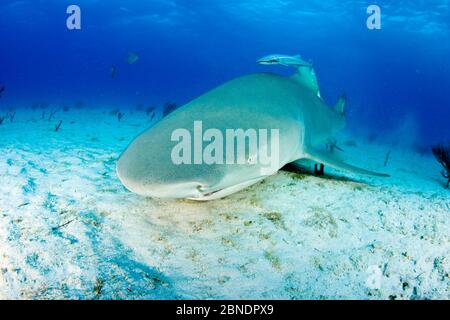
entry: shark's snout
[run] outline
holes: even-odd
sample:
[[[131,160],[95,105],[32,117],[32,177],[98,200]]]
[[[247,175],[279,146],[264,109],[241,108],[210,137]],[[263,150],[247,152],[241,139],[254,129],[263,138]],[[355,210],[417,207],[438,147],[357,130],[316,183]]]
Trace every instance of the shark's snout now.
[[[157,164],[150,161],[138,162],[131,151],[127,150],[118,160],[116,164],[116,175],[121,182],[129,191],[146,197],[176,199],[177,198],[199,198],[203,197],[202,189],[208,187],[202,182],[197,180],[183,179],[176,177],[176,174],[170,175],[165,175],[163,171]]]

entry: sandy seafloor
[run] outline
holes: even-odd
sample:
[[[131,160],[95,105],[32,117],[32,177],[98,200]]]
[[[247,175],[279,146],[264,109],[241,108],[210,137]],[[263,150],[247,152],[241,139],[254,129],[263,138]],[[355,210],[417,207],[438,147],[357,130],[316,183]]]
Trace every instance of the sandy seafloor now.
[[[350,163],[391,174],[389,179],[360,177],[334,172],[335,178],[288,172],[282,172],[242,192],[221,200],[204,203],[147,199],[128,192],[115,176],[115,161],[131,140],[152,123],[143,111],[127,112],[121,122],[107,111],[85,109],[59,110],[51,121],[41,119],[42,110],[18,111],[14,122],[5,121],[0,127],[0,298],[148,299],[216,299],[450,299],[450,191],[444,189],[439,165],[432,156],[352,138],[357,144],[344,144],[343,160],[348,158]],[[388,166],[384,167],[384,157],[388,149],[393,149]],[[60,118],[64,121],[58,133],[53,130]]]

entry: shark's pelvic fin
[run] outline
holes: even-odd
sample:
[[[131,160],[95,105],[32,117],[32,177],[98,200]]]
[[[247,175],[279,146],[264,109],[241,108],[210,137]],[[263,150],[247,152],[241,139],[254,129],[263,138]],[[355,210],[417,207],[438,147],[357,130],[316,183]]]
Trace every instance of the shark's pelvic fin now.
[[[308,88],[314,92],[318,97],[321,97],[320,91],[315,71],[313,67],[311,66],[298,66],[296,74],[291,78],[293,79],[302,85]]]
[[[389,177],[389,175],[375,172],[364,169],[351,165],[347,164],[336,158],[331,155],[311,147],[305,149],[305,157],[311,160],[327,165],[336,169],[348,171],[356,174],[360,174],[381,177]]]

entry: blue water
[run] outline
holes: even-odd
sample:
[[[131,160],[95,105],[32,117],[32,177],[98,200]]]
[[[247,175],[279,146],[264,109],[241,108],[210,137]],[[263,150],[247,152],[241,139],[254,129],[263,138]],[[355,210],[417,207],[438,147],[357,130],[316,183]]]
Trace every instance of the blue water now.
[[[450,136],[450,67],[448,61],[450,54],[449,0],[370,1],[208,0],[133,0],[129,1],[109,0],[86,1],[44,0],[2,0],[0,4],[0,81],[7,88],[0,99],[0,108],[28,107],[37,101],[51,103],[73,103],[81,100],[93,108],[105,104],[117,107],[160,105],[169,100],[182,104],[223,82],[251,72],[269,71],[287,74],[292,71],[283,67],[260,66],[254,62],[262,56],[273,53],[299,54],[314,63],[323,95],[332,105],[343,92],[349,97],[348,116],[350,130],[388,137],[405,125],[409,140],[423,145],[447,140]],[[366,8],[372,4],[380,5],[383,24],[381,30],[369,30],[366,26]],[[71,4],[79,5],[82,13],[81,30],[67,30],[66,25],[66,7]],[[127,59],[128,52],[136,52],[140,59],[130,66]],[[112,65],[117,65],[117,76],[112,80],[110,70]]]

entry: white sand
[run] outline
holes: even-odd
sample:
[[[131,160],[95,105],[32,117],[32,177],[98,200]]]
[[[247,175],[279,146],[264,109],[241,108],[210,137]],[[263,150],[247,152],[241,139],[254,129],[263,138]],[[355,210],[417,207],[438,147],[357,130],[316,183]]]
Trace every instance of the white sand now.
[[[376,179],[346,175],[349,179],[331,179],[283,172],[249,189],[222,200],[205,203],[145,199],[126,191],[115,176],[115,160],[135,135],[151,124],[144,112],[127,113],[120,123],[108,112],[72,109],[68,112],[59,111],[51,121],[41,119],[41,111],[18,111],[14,123],[4,122],[0,128],[0,298],[139,298],[312,299],[415,299],[450,299],[450,192],[444,189],[439,166],[431,155],[421,156],[413,152],[394,148],[387,168],[383,167],[384,157],[389,147],[377,145],[369,146],[360,141],[354,146],[345,146],[345,156],[351,163],[391,174],[391,179]],[[61,118],[63,123],[59,132],[54,132],[54,127]]]

